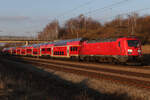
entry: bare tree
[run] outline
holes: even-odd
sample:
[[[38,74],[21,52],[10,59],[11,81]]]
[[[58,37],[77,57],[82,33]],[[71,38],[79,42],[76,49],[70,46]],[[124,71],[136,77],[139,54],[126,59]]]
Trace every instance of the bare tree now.
[[[59,32],[59,25],[58,21],[55,20],[53,21],[46,26],[43,30],[42,32],[39,32],[38,37],[39,39],[46,40],[53,40],[58,38]]]

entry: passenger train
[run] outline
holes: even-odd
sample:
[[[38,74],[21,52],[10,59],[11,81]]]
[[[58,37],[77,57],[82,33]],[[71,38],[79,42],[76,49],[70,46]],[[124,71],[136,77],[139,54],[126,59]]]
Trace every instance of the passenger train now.
[[[104,39],[90,40],[83,38],[74,39],[57,41],[58,42],[50,42],[46,43],[36,44],[25,46],[16,47],[4,48],[2,51],[3,53],[11,55],[27,56],[40,57],[44,57],[48,56],[49,57],[66,58],[73,59],[77,59],[81,61],[85,61],[83,60],[90,61],[108,62],[119,63],[117,62],[123,63],[135,61],[137,62],[141,61],[142,53],[141,46],[141,42],[137,37],[133,36],[127,36],[129,37],[124,37],[112,38]]]

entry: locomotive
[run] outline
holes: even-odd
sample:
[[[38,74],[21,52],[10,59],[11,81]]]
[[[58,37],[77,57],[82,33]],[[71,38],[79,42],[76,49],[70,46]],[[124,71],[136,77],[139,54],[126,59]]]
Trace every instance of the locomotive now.
[[[119,63],[117,62],[122,63],[133,62],[133,61],[137,62],[141,61],[142,53],[141,46],[141,42],[137,37],[133,36],[130,36],[126,37],[110,38],[104,39],[90,40],[83,38],[74,39],[57,41],[58,42],[52,42],[37,44],[30,45],[26,46],[16,47],[5,48],[1,51],[7,54],[13,55],[28,56],[40,57],[44,56],[62,58],[77,59],[83,61],[81,60],[92,61],[106,62]]]

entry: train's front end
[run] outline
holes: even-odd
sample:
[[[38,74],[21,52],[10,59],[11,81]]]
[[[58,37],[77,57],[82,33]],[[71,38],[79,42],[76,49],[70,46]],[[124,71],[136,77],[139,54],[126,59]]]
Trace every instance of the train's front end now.
[[[128,61],[134,61],[138,62],[142,60],[142,53],[141,46],[141,42],[138,38],[134,37],[129,37],[131,38],[126,38],[126,46],[125,44],[126,49],[125,52],[126,50],[125,54],[127,55],[128,59]]]

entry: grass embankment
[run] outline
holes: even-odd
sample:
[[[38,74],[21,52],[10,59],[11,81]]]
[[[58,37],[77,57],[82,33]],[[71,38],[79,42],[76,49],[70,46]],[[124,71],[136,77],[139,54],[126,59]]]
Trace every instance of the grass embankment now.
[[[93,89],[103,94],[112,94],[116,96],[119,95],[117,96],[128,97],[123,99],[127,100],[149,100],[150,100],[150,92],[146,90],[142,90],[137,87],[132,87],[132,84],[131,86],[123,85],[118,83],[110,82],[112,81],[101,80],[93,79],[82,76],[81,76],[74,74],[67,73],[63,72],[50,70],[50,72],[53,72],[53,74],[59,76],[63,79],[70,81],[74,83],[79,83],[86,84],[88,87]],[[108,100],[106,99],[96,99],[99,100]],[[114,100],[123,100],[121,99],[117,99],[117,98]],[[115,99],[111,99],[111,96],[109,100],[113,100]],[[111,95],[106,95],[109,96]],[[130,99],[129,98],[130,96]]]
[[[86,83],[86,80],[88,80],[84,78],[81,82],[75,83],[75,82],[63,79],[58,76],[53,74],[55,72],[48,72],[41,70],[37,69],[31,65],[26,65],[19,63],[15,63],[11,61],[2,60],[2,57],[0,57],[0,100],[131,100],[127,93],[127,92],[101,92],[97,90],[91,88],[90,89]],[[72,79],[81,79],[81,76],[76,77],[75,75]],[[97,84],[95,84],[97,87],[98,82]],[[70,75],[72,74],[68,74],[66,75]]]
[[[150,45],[144,45],[143,47],[142,45],[142,50],[143,54],[150,54]]]
[[[150,66],[150,45],[145,45],[143,46],[142,47],[143,59],[143,60],[145,64]]]

